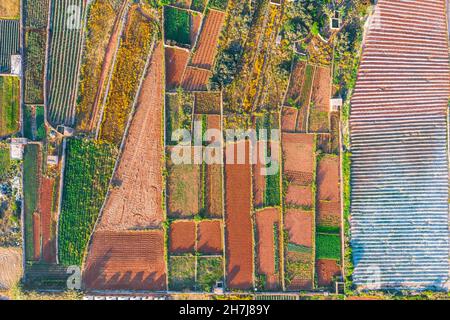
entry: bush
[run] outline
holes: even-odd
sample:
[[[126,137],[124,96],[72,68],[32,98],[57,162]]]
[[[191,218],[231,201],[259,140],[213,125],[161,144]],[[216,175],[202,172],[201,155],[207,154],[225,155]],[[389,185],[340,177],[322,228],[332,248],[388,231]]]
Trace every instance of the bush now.
[[[185,45],[191,45],[190,36],[191,22],[190,15],[188,11],[177,8],[165,6],[164,11],[164,27],[166,40],[173,41],[178,44]]]

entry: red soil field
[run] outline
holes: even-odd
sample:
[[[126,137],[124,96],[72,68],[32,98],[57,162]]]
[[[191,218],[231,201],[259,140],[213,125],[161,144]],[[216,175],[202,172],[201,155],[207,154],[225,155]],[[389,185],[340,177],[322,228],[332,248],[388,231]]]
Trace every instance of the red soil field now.
[[[284,222],[286,231],[288,231],[289,237],[289,242],[294,244],[303,246],[311,248],[313,243],[313,215],[311,212],[303,211],[296,209],[287,209],[285,215]]]
[[[187,67],[184,76],[182,83],[183,88],[188,91],[203,91],[207,90],[207,86],[211,75],[211,72],[207,70],[191,67]]]
[[[319,201],[317,207],[317,225],[325,226],[329,226],[340,227],[341,225],[341,206],[340,202],[333,202]]]
[[[253,172],[252,177],[253,175],[253,201],[254,207],[259,208],[263,207],[264,203],[264,197],[266,186],[266,178],[261,172],[261,168],[262,170],[265,166],[261,163],[259,155],[257,158],[257,164],[253,165]],[[260,147],[265,147],[265,142],[259,140],[258,145],[258,151]]]
[[[285,201],[287,206],[306,207],[311,207],[313,204],[313,196],[311,186],[301,186],[293,184],[289,184],[288,189],[287,187],[286,197]]]
[[[226,235],[225,233],[226,249],[226,257],[227,287],[233,289],[240,289],[244,290],[252,288],[253,284],[253,251],[251,211],[251,166],[248,160],[246,164],[229,164],[225,165],[225,182],[226,190],[225,211]],[[231,145],[228,147],[234,147],[239,144],[245,144],[247,159],[249,156],[250,143],[241,141],[236,144]]]
[[[317,177],[317,198],[320,200],[324,200],[333,202],[340,201],[339,178],[339,157],[335,156],[330,156],[326,155],[318,162]]]
[[[222,255],[223,251],[222,234],[222,225],[221,221],[203,221],[198,223],[198,227],[197,236],[198,240],[197,247],[197,251],[203,254],[208,255]]]
[[[91,290],[144,290],[157,291],[166,290],[166,268],[164,260],[164,235],[163,231],[157,230],[152,231],[138,232],[96,232],[93,237],[90,249],[90,255],[87,261],[83,275],[83,282],[86,289]]]
[[[131,123],[119,164],[113,182],[117,187],[111,190],[107,199],[98,228],[100,230],[130,230],[159,227],[163,221],[162,198],[162,164],[163,148],[161,140],[163,103],[163,85],[161,80],[163,71],[163,46],[160,42],[155,50],[139,96],[135,114]]]
[[[280,214],[279,209],[272,208],[271,208],[256,212],[257,241],[258,263],[258,273],[266,275],[266,289],[270,290],[274,290],[279,288],[280,279],[276,269],[275,248],[280,243],[275,243],[274,232],[274,224],[279,224],[279,216]]]
[[[195,230],[196,226],[194,221],[180,221],[179,222],[175,222],[170,225],[169,238],[169,251],[174,254],[195,253]]]
[[[294,108],[288,107],[283,107],[282,110],[282,117],[281,121],[282,129],[283,132],[294,132],[296,131],[296,127],[298,110]]]
[[[221,116],[219,115],[207,115],[207,128],[210,129],[214,129],[221,130]]]
[[[176,88],[181,85],[183,75],[187,65],[189,57],[189,50],[179,48],[165,47],[165,57],[166,79],[166,89],[171,90]]]
[[[199,14],[190,14],[191,24],[190,41],[193,46],[196,42],[197,38],[199,34],[200,29],[203,17],[202,14],[198,13]]]
[[[197,45],[191,61],[191,65],[197,67],[210,70],[212,68],[216,54],[220,32],[221,31],[225,16],[225,13],[213,10],[209,10],[205,19],[203,25]]]
[[[312,89],[312,98],[311,100],[316,110],[324,112],[329,112],[330,108],[331,88],[331,73],[330,68],[318,67],[317,66]]]
[[[214,165],[206,165],[206,179],[207,187],[206,185],[207,214],[211,217],[215,217],[219,218],[223,216],[223,197],[222,174],[222,165],[212,164]]]
[[[56,240],[52,232],[53,228],[53,223],[51,207],[52,207],[52,200],[54,180],[42,177],[41,182],[41,190],[39,202],[39,208],[41,215],[42,248],[42,258],[45,262],[50,263],[56,263]]]
[[[33,216],[33,245],[34,247],[33,260],[37,261],[40,260],[41,256],[41,221],[40,214],[38,213],[34,213]]]
[[[297,62],[294,66],[291,74],[291,78],[286,98],[286,100],[285,104],[289,103],[290,100],[297,101],[301,94],[302,87],[303,85],[304,73],[306,65],[306,63],[301,61]]]
[[[333,284],[333,278],[341,275],[341,269],[337,263],[337,261],[325,259],[319,259],[316,264],[316,269],[318,280],[318,286],[321,287],[331,287]]]
[[[315,153],[314,150],[314,137],[313,135],[293,133],[282,133],[282,145],[284,161],[284,171],[290,181],[302,185],[308,185],[312,183],[313,178]]]

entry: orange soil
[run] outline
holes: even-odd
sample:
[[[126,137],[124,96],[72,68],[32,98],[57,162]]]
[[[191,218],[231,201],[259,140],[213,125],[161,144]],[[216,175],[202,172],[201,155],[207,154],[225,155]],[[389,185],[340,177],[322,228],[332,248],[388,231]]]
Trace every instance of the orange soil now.
[[[225,180],[226,192],[225,211],[226,235],[225,233],[226,250],[227,287],[233,289],[240,289],[244,290],[252,288],[253,284],[253,251],[251,209],[251,166],[248,161],[246,164],[229,164],[225,165]],[[231,145],[230,147],[245,143],[247,159],[249,155],[249,142],[241,142]]]
[[[304,74],[306,63],[304,62],[297,62],[294,66],[292,71],[291,78],[288,91],[287,93],[285,105],[286,104],[290,101],[288,100],[292,100],[296,103],[301,94],[303,82]]]
[[[294,108],[288,107],[283,107],[282,112],[282,117],[281,121],[282,129],[283,132],[295,132],[296,130],[296,125],[298,110]]]
[[[175,222],[170,225],[169,238],[169,251],[174,254],[195,253],[195,230],[196,226],[194,221],[181,221],[179,222]]]
[[[203,15],[199,13],[195,15],[191,14],[190,16],[191,22],[191,24],[190,41],[192,45],[194,45],[196,41],[199,34],[203,16]]]
[[[197,247],[198,252],[208,255],[221,255],[223,250],[222,237],[222,225],[221,221],[203,221],[198,224],[198,229],[197,236],[198,240]]]
[[[181,85],[182,78],[188,62],[189,56],[189,51],[181,48],[177,48],[165,47],[165,57],[166,79],[166,86],[167,90],[171,90],[176,88]]]
[[[53,179],[49,179],[44,177],[41,180],[41,191],[39,203],[39,208],[41,215],[42,244],[42,257],[45,262],[52,263],[56,263],[56,240],[52,232],[53,228],[53,224],[52,213],[51,209],[52,205],[53,186],[54,182]]]
[[[192,58],[191,65],[194,66],[210,70],[212,68],[214,61],[216,55],[219,37],[225,17],[225,13],[213,10],[209,10],[204,22],[198,42],[194,53]]]
[[[333,278],[336,277],[340,276],[341,272],[341,270],[339,266],[335,260],[321,259],[319,259],[316,264],[316,269],[318,280],[318,286],[321,287],[331,287],[333,284]]]
[[[266,289],[273,290],[279,288],[280,278],[276,271],[275,246],[279,246],[279,243],[274,243],[274,224],[279,224],[279,209],[273,208],[269,208],[256,213],[257,238],[258,240],[257,244],[258,258],[258,273],[266,275]]]
[[[311,186],[301,186],[293,184],[289,184],[288,189],[287,187],[286,197],[285,201],[287,205],[295,206],[300,207],[311,207],[313,204],[313,196]]]
[[[212,164],[214,165],[206,165],[206,181],[207,185],[206,189],[207,207],[207,212],[209,216],[214,217],[223,217],[223,199],[222,176],[222,165]]]
[[[310,212],[303,211],[295,209],[287,209],[284,220],[285,228],[288,232],[289,236],[289,242],[295,244],[311,248],[313,243],[313,214]]]
[[[253,197],[253,201],[254,207],[261,208],[264,204],[264,195],[266,187],[266,177],[260,171],[265,167],[260,160],[259,155],[257,158],[257,164],[253,166],[253,190],[254,192]],[[260,140],[258,143],[258,150],[260,150],[259,148],[264,148],[266,142]]]
[[[335,202],[340,200],[339,181],[339,158],[334,156],[324,156],[319,162],[317,172],[317,198],[320,200],[324,200],[328,201]]]
[[[318,67],[317,66],[312,89],[312,96],[311,100],[313,104],[315,109],[324,112],[329,112],[330,108],[331,88],[331,73],[330,68]]]
[[[93,237],[90,255],[83,273],[83,281],[86,289],[91,290],[150,290],[155,291],[166,290],[166,270],[164,258],[164,235],[163,231],[157,230],[152,231],[138,232],[96,232]]]
[[[193,67],[187,67],[184,76],[182,83],[183,88],[188,91],[203,91],[207,90],[207,87],[211,73],[210,71],[202,69],[198,69]]]
[[[36,212],[36,213],[33,214],[33,245],[34,247],[33,260],[37,261],[40,260],[41,254],[41,221],[40,214]]]
[[[134,118],[131,123],[119,164],[114,177],[114,184],[119,186],[112,189],[106,202],[98,228],[100,230],[126,230],[144,228],[160,227],[163,220],[162,199],[162,170],[161,165],[163,150],[161,135],[162,129],[163,93],[162,75],[163,69],[163,47],[161,42],[155,49],[148,72],[143,84],[138,101]]]
[[[284,171],[290,181],[303,185],[308,185],[312,183],[313,178],[315,153],[314,152],[314,135],[301,134],[283,133],[282,136],[282,145],[284,161]]]
[[[319,201],[317,208],[317,225],[340,227],[341,223],[341,206],[340,202],[331,202]]]

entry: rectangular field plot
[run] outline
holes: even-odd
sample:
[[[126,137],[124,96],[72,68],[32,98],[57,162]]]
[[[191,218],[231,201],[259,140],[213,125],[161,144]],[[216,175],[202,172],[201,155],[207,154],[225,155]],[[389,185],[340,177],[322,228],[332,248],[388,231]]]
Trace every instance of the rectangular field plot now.
[[[19,18],[20,16],[20,0],[3,0],[0,4],[0,18],[9,18],[7,19],[15,18]]]
[[[155,231],[130,232],[96,232],[93,237],[85,268],[83,272],[83,282],[86,288],[92,290],[144,290],[157,291],[166,290],[166,269],[164,259],[164,236],[162,231],[154,230]]]
[[[45,60],[46,34],[45,30],[33,31],[27,31],[25,35],[25,72],[24,83],[25,88],[24,99],[25,103],[30,104],[44,104],[44,90]]]
[[[312,88],[309,122],[309,132],[319,132],[321,133],[330,131],[330,125],[329,114],[330,110],[331,88],[331,73],[330,68],[317,67]]]
[[[224,277],[223,257],[199,257],[197,261],[197,290],[204,292],[212,292],[217,282],[222,282]]]
[[[190,15],[189,11],[169,6],[164,6],[164,22],[165,40],[167,44],[175,44],[182,45],[190,47],[191,43],[190,31],[191,29],[191,22]]]
[[[206,7],[208,0],[192,0],[191,6],[190,9],[195,11],[203,13]]]
[[[171,223],[169,231],[169,252],[172,254],[178,254],[195,253],[196,247],[196,225],[194,221],[179,221]]]
[[[0,20],[0,73],[9,73],[11,69],[11,56],[20,54],[19,24],[19,20]]]
[[[204,255],[222,255],[223,253],[222,228],[222,224],[221,220],[206,220],[198,223],[197,226],[197,251]]]
[[[43,106],[30,106],[28,105],[24,107],[24,136],[30,140],[35,140],[42,141],[46,139],[45,111]]]
[[[170,256],[168,261],[169,275],[169,290],[174,291],[195,291],[196,260],[196,256]]]
[[[282,133],[282,144],[284,164],[284,174],[289,181],[301,185],[309,185],[313,183],[313,176],[315,164],[315,137],[312,135],[302,134]]]
[[[23,6],[25,23],[25,27],[33,29],[39,29],[46,28],[48,23],[49,1],[51,0],[23,0]]]
[[[7,77],[0,77],[0,137],[7,136],[11,135],[19,131],[20,113],[19,101],[20,99],[20,85],[19,78],[6,76]]]
[[[208,88],[209,80],[211,76],[211,71],[194,67],[188,66],[184,75],[182,86],[185,90],[190,91],[206,91]]]
[[[217,91],[210,91],[206,92],[197,92],[194,94],[195,100],[195,105],[194,112],[197,114],[210,114],[221,115],[221,107],[222,103],[221,98],[222,100],[221,92]]]
[[[209,8],[218,10],[222,11],[224,11],[227,9],[228,3],[229,0],[210,0],[208,6]]]
[[[259,285],[264,290],[279,290],[280,288],[280,236],[280,211],[276,208],[270,208],[256,212],[256,233],[255,238],[257,245],[256,251],[257,253],[257,278],[259,281]]]
[[[186,49],[175,47],[166,47],[165,50],[166,79],[166,90],[173,90],[181,85],[183,75],[187,65],[189,57],[189,51]]]
[[[177,144],[178,140],[172,141],[173,134],[176,130],[181,129],[185,129],[191,132],[192,126],[193,102],[193,97],[191,94],[179,91],[175,94],[166,94],[166,145],[173,145]]]

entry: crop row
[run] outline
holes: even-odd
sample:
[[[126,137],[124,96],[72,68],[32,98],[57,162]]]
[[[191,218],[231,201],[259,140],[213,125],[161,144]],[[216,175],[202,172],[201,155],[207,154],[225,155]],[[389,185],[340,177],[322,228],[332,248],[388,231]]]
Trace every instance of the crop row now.
[[[37,31],[26,31],[25,44],[26,48],[25,53],[25,90],[24,99],[26,104],[43,104],[44,100],[44,81],[46,36],[45,32]]]
[[[48,20],[49,0],[24,0],[23,3],[25,22],[25,27],[29,28],[36,29],[46,28]]]
[[[10,71],[11,65],[11,55],[19,54],[19,20],[0,20],[0,73],[5,73]]]

